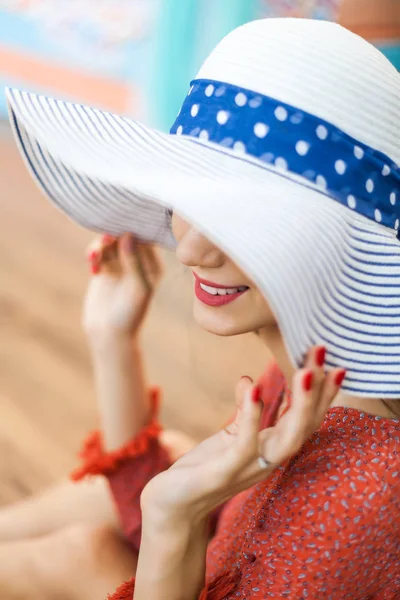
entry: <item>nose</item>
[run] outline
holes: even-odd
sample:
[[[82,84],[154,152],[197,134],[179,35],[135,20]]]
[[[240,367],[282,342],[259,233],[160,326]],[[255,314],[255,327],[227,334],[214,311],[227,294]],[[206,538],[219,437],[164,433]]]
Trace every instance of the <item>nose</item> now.
[[[176,251],[177,259],[183,264],[189,267],[193,267],[197,266],[215,268],[222,266],[225,260],[225,256],[222,251],[193,227],[189,227],[179,241]]]

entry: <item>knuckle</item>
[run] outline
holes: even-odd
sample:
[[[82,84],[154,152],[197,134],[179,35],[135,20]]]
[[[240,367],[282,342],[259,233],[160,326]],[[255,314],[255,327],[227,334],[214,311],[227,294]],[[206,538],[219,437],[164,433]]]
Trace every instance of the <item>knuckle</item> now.
[[[227,427],[224,428],[224,432],[225,430],[227,434],[232,435],[237,435],[239,430],[239,428],[237,422],[233,421],[235,422],[230,423]]]

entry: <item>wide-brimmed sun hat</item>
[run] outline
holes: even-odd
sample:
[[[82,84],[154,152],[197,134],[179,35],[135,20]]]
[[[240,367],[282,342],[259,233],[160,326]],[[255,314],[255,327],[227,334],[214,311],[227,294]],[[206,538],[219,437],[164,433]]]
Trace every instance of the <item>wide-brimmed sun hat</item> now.
[[[293,364],[300,365],[312,344],[327,345],[327,367],[345,367],[348,371],[343,387],[345,392],[369,397],[400,398],[400,243],[398,234],[400,215],[400,75],[383,55],[369,43],[334,23],[301,19],[265,19],[246,24],[225,37],[206,60],[191,87],[169,135],[155,131],[132,120],[87,107],[13,89],[7,90],[10,117],[18,143],[29,169],[48,198],[75,221],[88,229],[117,235],[128,232],[170,249],[176,245],[171,229],[171,210],[176,211],[230,256],[261,290],[273,309]]]

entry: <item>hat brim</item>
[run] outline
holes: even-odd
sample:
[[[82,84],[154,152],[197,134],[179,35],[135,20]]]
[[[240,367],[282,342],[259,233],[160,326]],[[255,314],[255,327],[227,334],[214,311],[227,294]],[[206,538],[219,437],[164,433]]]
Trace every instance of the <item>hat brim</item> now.
[[[142,239],[170,248],[175,246],[169,214],[170,208],[192,223],[209,239],[227,253],[261,290],[269,302],[282,332],[293,364],[299,366],[311,345],[324,344],[328,347],[327,366],[347,368],[348,372],[343,388],[346,392],[365,396],[400,397],[400,249],[394,232],[365,219],[337,202],[316,187],[268,165],[204,141],[157,132],[134,121],[91,108],[9,89],[8,96],[10,116],[20,148],[34,177],[51,200],[74,221],[91,230],[117,235],[130,231]]]

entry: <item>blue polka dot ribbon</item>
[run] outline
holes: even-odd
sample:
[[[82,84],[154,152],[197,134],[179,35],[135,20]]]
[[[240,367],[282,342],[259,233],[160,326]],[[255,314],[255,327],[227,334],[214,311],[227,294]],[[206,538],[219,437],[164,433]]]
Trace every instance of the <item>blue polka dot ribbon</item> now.
[[[280,170],[299,175],[312,182],[336,200],[366,217],[398,231],[397,236],[400,240],[400,168],[386,155],[358,141],[331,124],[311,114],[269,97],[235,86],[214,80],[193,80],[187,97],[170,133],[208,140],[225,148],[230,148],[244,158],[248,155],[274,166]]]

